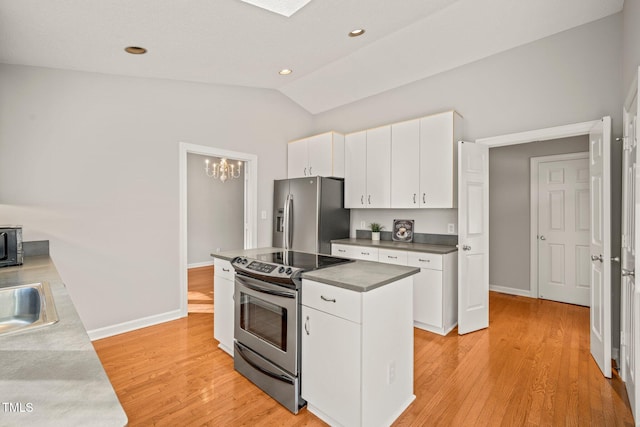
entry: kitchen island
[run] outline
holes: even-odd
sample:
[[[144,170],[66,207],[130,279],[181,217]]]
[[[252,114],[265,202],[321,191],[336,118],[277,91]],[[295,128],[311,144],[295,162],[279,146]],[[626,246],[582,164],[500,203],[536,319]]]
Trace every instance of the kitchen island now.
[[[412,311],[413,275],[419,272],[419,268],[362,261],[353,262],[302,273],[301,296],[301,395],[307,402],[308,410],[331,425],[356,426],[389,426],[404,411],[415,398],[413,391],[413,315]],[[281,250],[276,247],[211,254],[216,258],[216,268],[230,269],[231,265],[223,266],[237,256],[250,257]],[[218,310],[214,309],[215,317],[214,324],[226,320],[218,318]],[[232,324],[227,313],[226,322]]]
[[[48,255],[25,257],[23,266],[0,268],[0,287],[4,287],[41,282],[48,282],[52,292],[59,321],[54,324],[8,335],[0,335],[0,426],[126,426],[128,421],[115,393],[63,283],[60,278],[54,265]]]

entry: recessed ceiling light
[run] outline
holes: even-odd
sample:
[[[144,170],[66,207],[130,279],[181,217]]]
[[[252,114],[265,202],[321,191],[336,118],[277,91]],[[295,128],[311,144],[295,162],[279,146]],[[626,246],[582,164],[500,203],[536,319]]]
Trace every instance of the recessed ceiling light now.
[[[132,46],[130,46],[123,49],[127,52],[131,54],[138,55],[145,54],[147,51],[148,50],[142,47]]]
[[[292,73],[294,71],[290,69],[283,69],[279,71],[279,74],[282,75],[288,75]]]
[[[348,33],[349,37],[357,37],[362,35],[365,33],[365,29],[357,29],[353,30]]]

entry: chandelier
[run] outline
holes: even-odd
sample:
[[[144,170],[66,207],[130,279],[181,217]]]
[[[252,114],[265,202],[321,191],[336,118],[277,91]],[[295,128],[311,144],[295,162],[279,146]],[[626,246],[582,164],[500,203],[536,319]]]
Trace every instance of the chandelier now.
[[[218,163],[214,162],[211,166],[209,159],[205,159],[205,169],[207,176],[218,179],[224,183],[230,178],[233,179],[239,178],[241,174],[242,162],[238,160],[237,165],[228,163],[227,159],[223,158]]]

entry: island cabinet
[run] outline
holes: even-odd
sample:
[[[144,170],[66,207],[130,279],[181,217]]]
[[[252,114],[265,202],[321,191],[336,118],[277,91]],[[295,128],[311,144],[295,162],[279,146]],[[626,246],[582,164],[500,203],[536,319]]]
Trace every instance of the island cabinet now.
[[[332,255],[356,259],[416,267],[420,268],[420,272],[414,276],[413,293],[413,305],[414,326],[441,335],[446,335],[457,326],[457,309],[458,305],[457,296],[458,289],[457,276],[457,252],[452,252],[445,254],[440,254],[363,246],[349,245],[332,243]]]
[[[214,337],[219,343],[218,347],[233,357],[234,323],[234,299],[233,301],[234,289],[235,271],[229,261],[217,258],[214,258]]]
[[[296,178],[310,176],[319,176],[344,178],[344,135],[334,132],[329,132],[322,134],[290,142],[288,145],[288,178]]]
[[[389,426],[402,413],[415,397],[413,393],[413,342],[411,310],[406,310],[412,299],[412,277],[407,277],[366,292],[357,292],[314,281],[303,279],[302,304],[302,396],[307,402],[308,410],[332,426]]]
[[[345,135],[345,208],[390,208],[391,202],[391,125]]]

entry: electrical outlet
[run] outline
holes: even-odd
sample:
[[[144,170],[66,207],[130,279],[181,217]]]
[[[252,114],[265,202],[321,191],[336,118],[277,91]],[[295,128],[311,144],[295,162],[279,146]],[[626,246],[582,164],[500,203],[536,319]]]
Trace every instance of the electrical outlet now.
[[[447,227],[447,232],[450,234],[454,234],[455,232],[455,224],[451,223],[449,223]]]
[[[396,374],[396,366],[395,361],[391,361],[388,365],[388,384],[392,384],[395,382]]]
[[[365,221],[361,221],[360,224],[360,229],[366,229],[366,223]]]

